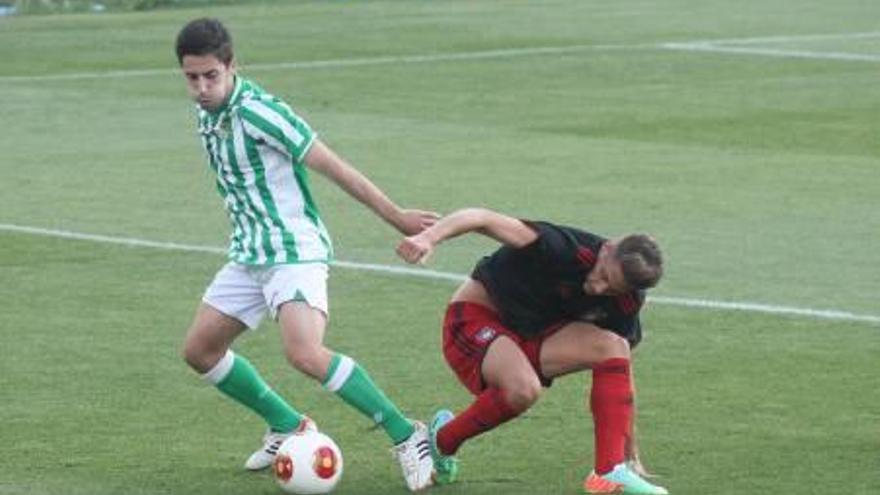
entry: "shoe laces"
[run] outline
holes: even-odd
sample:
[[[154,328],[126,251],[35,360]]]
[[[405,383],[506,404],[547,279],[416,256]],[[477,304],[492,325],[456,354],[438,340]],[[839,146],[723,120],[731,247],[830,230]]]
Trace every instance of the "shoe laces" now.
[[[416,472],[418,463],[417,458],[411,445],[409,439],[407,439],[402,443],[393,447],[391,450],[394,456],[398,461],[406,473]]]
[[[264,446],[263,450],[267,453],[271,455],[275,455],[282,444],[286,439],[290,435],[285,435],[276,433],[268,434],[264,442]]]
[[[430,452],[428,442],[423,438],[419,440],[418,435],[414,434],[409,438],[398,445],[392,447],[392,452],[400,463],[404,470],[408,473],[417,472],[418,466],[420,459],[426,456],[430,456]]]

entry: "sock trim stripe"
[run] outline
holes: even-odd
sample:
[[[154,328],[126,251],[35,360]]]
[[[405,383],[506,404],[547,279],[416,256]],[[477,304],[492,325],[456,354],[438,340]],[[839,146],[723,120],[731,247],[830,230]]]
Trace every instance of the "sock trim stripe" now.
[[[354,370],[355,366],[355,361],[348,356],[340,355],[340,361],[333,374],[325,385],[326,389],[334,393],[341,389],[342,387],[349,378]]]
[[[231,350],[227,350],[224,356],[209,371],[202,375],[202,378],[212,384],[217,385],[227,377],[233,367],[235,355]]]

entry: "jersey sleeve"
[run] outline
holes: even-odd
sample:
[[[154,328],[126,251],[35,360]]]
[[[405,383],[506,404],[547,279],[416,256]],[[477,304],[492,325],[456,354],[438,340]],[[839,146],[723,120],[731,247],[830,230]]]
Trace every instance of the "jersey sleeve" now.
[[[541,221],[520,220],[536,232],[537,238],[530,244],[522,248],[531,251],[537,256],[549,261],[558,261],[570,257],[572,253],[572,244],[563,231],[549,223]]]
[[[240,111],[245,131],[256,139],[261,140],[280,151],[289,154],[295,162],[302,162],[317,136],[305,120],[298,116],[286,103],[274,98],[248,100],[242,105]]]

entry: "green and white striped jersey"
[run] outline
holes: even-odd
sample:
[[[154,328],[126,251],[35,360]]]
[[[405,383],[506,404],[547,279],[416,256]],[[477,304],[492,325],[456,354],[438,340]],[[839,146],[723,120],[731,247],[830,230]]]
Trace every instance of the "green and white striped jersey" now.
[[[307,123],[295,114],[287,104],[246,79],[237,76],[234,90],[225,106],[213,113],[199,108],[198,116],[199,130],[212,169],[216,175],[216,188],[223,200],[232,228],[228,253],[230,260],[243,264],[260,265],[307,262],[329,262],[333,255],[331,242],[309,188],[308,172],[302,160],[317,137]]]

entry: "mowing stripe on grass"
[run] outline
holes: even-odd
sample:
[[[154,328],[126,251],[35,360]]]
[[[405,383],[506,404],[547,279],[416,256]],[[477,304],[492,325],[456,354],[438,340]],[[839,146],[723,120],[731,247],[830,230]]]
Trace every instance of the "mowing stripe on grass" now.
[[[860,314],[840,310],[803,308],[773,305],[749,302],[738,302],[659,296],[650,296],[649,301],[653,303],[716,310],[730,310],[805,317],[809,318],[861,322],[880,324],[880,315]],[[140,239],[73,232],[69,231],[0,223],[0,231],[22,233],[110,244],[176,251],[226,254],[226,248],[218,247],[146,240]],[[396,275],[460,282],[466,279],[467,275],[432,270],[347,261],[334,261],[332,265],[344,268],[377,272]]]

